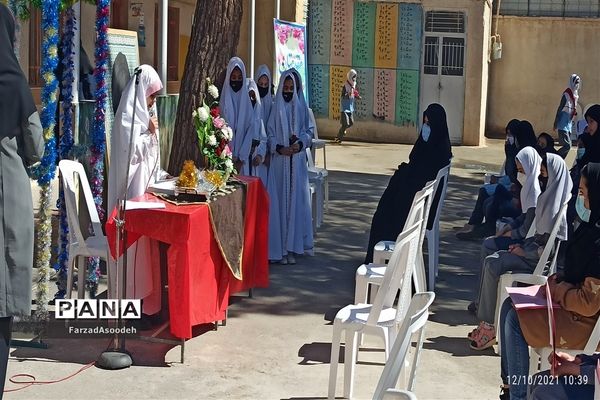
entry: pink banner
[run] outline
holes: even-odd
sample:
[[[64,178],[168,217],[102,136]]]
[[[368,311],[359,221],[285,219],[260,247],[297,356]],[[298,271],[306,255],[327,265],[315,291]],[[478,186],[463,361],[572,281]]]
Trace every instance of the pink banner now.
[[[352,66],[352,50],[353,16],[354,6],[352,0],[333,0],[332,7],[331,52],[330,63],[333,65]]]

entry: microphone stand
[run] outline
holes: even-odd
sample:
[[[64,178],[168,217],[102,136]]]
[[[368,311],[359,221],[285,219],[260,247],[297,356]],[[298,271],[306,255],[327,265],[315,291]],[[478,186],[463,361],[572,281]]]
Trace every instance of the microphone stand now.
[[[130,132],[129,144],[126,170],[122,193],[122,197],[117,199],[118,215],[114,219],[117,228],[116,235],[116,245],[115,243],[117,257],[116,280],[116,287],[117,297],[120,306],[120,300],[126,296],[127,268],[127,248],[123,253],[122,257],[117,256],[120,254],[121,242],[125,248],[127,241],[127,231],[125,230],[128,181],[131,156],[134,138],[134,129],[136,113],[137,97],[139,86],[139,76],[142,70],[138,67],[134,72],[135,79],[135,83],[133,107],[133,114]],[[131,366],[133,362],[130,354],[125,348],[125,339],[118,332],[122,326],[122,320],[119,311],[119,317],[116,325],[117,331],[114,338],[114,348],[103,352],[95,364],[101,368],[112,370],[127,368]],[[119,258],[122,258],[122,267],[119,268]],[[119,277],[121,283],[123,284],[119,285]]]

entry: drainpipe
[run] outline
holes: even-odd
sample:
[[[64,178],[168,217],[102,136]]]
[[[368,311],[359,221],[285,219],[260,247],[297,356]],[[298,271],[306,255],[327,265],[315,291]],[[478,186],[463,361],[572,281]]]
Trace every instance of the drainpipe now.
[[[256,15],[255,10],[255,6],[256,0],[250,0],[250,5],[249,28],[249,39],[250,51],[249,49],[250,57],[250,64],[249,62],[250,72],[249,77],[254,78],[255,53],[255,23],[256,23],[255,19]]]
[[[168,31],[168,0],[160,0],[160,29],[161,27],[160,36],[160,52],[159,65],[160,63],[159,71],[161,80],[163,84],[163,88],[160,93],[164,95],[167,93],[167,53]]]

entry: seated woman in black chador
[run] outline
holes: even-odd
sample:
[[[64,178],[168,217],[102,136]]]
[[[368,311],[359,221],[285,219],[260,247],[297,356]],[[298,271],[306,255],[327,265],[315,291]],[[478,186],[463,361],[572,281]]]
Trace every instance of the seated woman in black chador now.
[[[390,181],[380,200],[372,221],[368,248],[365,263],[372,263],[374,246],[381,240],[395,240],[403,228],[406,219],[410,210],[415,193],[421,190],[427,182],[435,179],[440,169],[448,165],[452,157],[450,141],[445,110],[440,104],[430,104],[424,113],[421,132],[410,154],[408,163],[402,163],[395,172]],[[431,210],[428,227],[432,226],[436,207],[441,194],[443,182],[439,185]]]

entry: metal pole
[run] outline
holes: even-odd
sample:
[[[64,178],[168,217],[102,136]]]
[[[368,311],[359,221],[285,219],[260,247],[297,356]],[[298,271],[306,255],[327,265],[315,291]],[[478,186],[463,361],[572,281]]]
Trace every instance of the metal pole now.
[[[163,87],[161,90],[161,94],[166,95],[167,93],[167,59],[168,55],[167,51],[168,39],[168,0],[160,0],[160,25],[161,29],[160,38],[160,78],[163,83]]]
[[[256,22],[255,19],[256,15],[255,10],[255,0],[250,0],[250,11],[251,9],[249,20],[249,37],[250,51],[249,49],[250,55],[250,61],[249,66],[250,72],[249,77],[254,78],[255,51],[255,26]]]
[[[277,50],[275,45],[277,38],[274,38],[273,45],[274,43],[273,52],[273,70],[272,75],[273,83],[274,85],[278,85],[278,66],[277,62],[276,55]],[[275,0],[275,17],[278,21],[280,18],[280,0]]]

